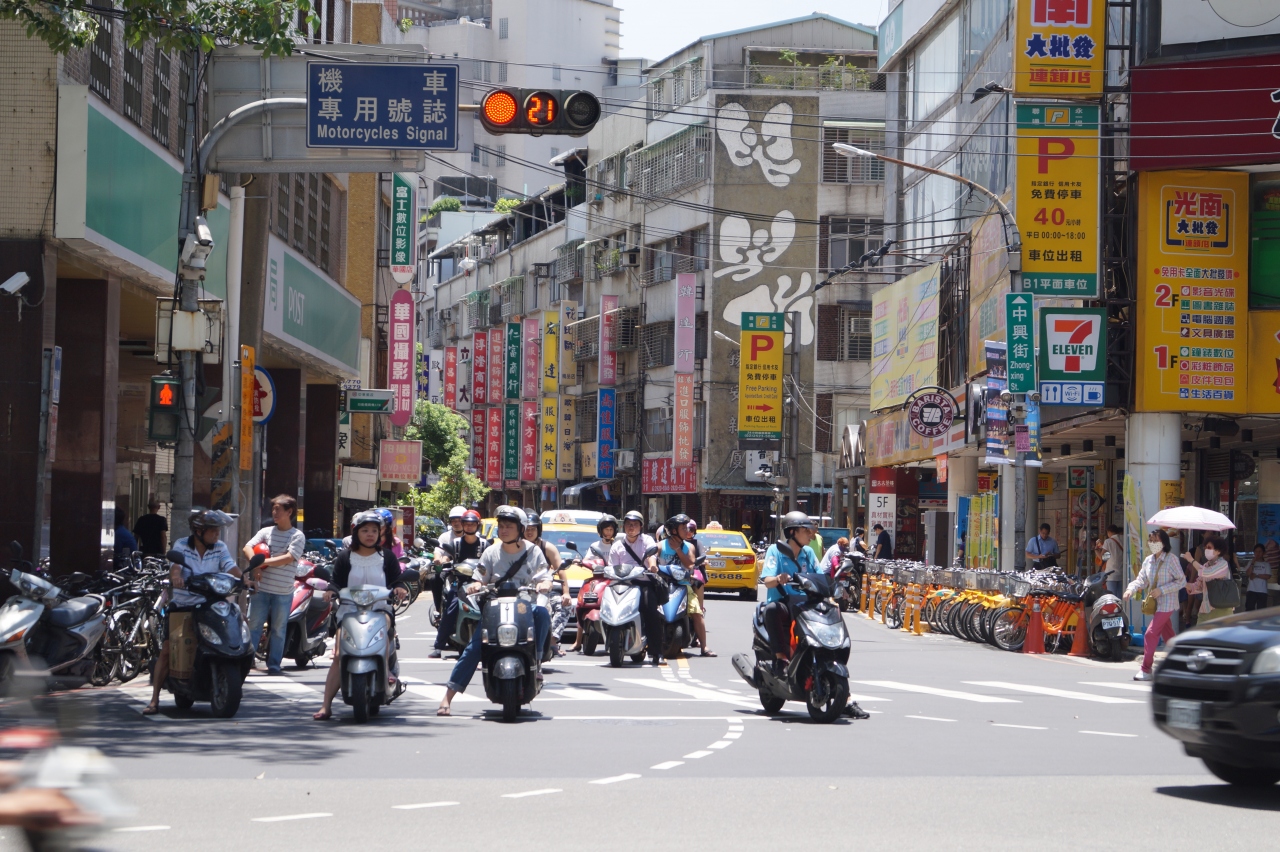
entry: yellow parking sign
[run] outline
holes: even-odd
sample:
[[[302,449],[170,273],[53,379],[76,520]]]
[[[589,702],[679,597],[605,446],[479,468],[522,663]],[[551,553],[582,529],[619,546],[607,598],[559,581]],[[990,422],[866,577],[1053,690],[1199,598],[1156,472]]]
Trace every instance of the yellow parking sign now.
[[[738,438],[745,440],[780,440],[782,432],[783,360],[785,331],[783,313],[743,313],[742,318],[740,340],[738,422]]]

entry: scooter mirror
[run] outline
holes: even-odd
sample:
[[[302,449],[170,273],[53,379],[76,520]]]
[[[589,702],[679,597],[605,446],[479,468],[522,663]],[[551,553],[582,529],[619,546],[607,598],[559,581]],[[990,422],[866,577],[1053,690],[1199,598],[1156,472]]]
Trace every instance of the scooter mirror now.
[[[185,555],[181,552],[173,549],[166,553],[165,559],[171,563],[188,567],[186,561]]]
[[[659,549],[655,546],[648,549],[646,551],[643,558],[647,559],[657,555]]]
[[[251,569],[255,569],[261,566],[265,562],[266,558],[263,554],[256,554],[249,560],[249,566]],[[180,553],[178,557],[182,557]],[[170,554],[174,553],[177,551],[174,551]],[[173,561],[179,561],[178,559]]]
[[[423,540],[425,548],[434,549],[439,546],[439,541],[435,538],[427,538]]]
[[[575,541],[570,540],[566,542],[566,548],[571,550],[575,552],[579,552],[579,548]]]

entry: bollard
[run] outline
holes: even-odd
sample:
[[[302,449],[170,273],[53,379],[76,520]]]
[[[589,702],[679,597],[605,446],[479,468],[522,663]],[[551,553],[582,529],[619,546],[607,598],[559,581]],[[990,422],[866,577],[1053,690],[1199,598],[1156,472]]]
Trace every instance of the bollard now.
[[[1022,652],[1026,654],[1045,654],[1043,623],[1039,599],[1037,596],[1033,601]]]
[[[1068,656],[1075,657],[1089,657],[1089,641],[1085,610],[1083,602],[1079,602],[1077,613],[1077,621],[1072,638],[1072,646]]]
[[[864,573],[862,580],[862,594],[860,610],[863,615],[867,615],[870,604],[870,574]]]
[[[915,617],[913,632],[917,636],[922,635],[925,631],[922,622],[922,613],[924,605],[928,598],[925,587],[921,586],[919,592],[918,606]]]

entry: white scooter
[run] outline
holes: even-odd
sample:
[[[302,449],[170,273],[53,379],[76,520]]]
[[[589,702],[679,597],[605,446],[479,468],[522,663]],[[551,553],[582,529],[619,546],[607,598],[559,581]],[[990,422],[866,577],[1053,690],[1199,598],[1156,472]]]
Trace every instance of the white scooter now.
[[[397,676],[392,689],[388,678],[397,672],[396,641],[391,635],[392,627],[391,612],[387,609],[374,609],[394,595],[394,590],[371,586],[355,586],[339,591],[340,603],[354,607],[340,621],[341,639],[340,643],[341,689],[344,702],[352,707],[355,720],[362,724],[404,692],[405,688]]]
[[[630,656],[633,662],[642,663],[646,652],[646,639],[640,605],[642,592],[637,582],[646,575],[644,566],[630,565],[605,565],[603,574],[612,582],[605,588],[600,605],[600,621],[603,627],[606,647],[612,667],[621,667],[625,656]],[[651,549],[643,558],[647,560],[657,549]]]

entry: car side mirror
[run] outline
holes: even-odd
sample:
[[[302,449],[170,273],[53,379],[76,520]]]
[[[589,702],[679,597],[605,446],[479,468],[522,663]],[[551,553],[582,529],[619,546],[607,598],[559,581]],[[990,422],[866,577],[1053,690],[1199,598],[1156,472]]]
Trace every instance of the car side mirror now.
[[[250,569],[257,569],[265,562],[266,558],[263,554],[256,554],[249,560],[249,565]],[[185,564],[184,562],[179,564]]]

